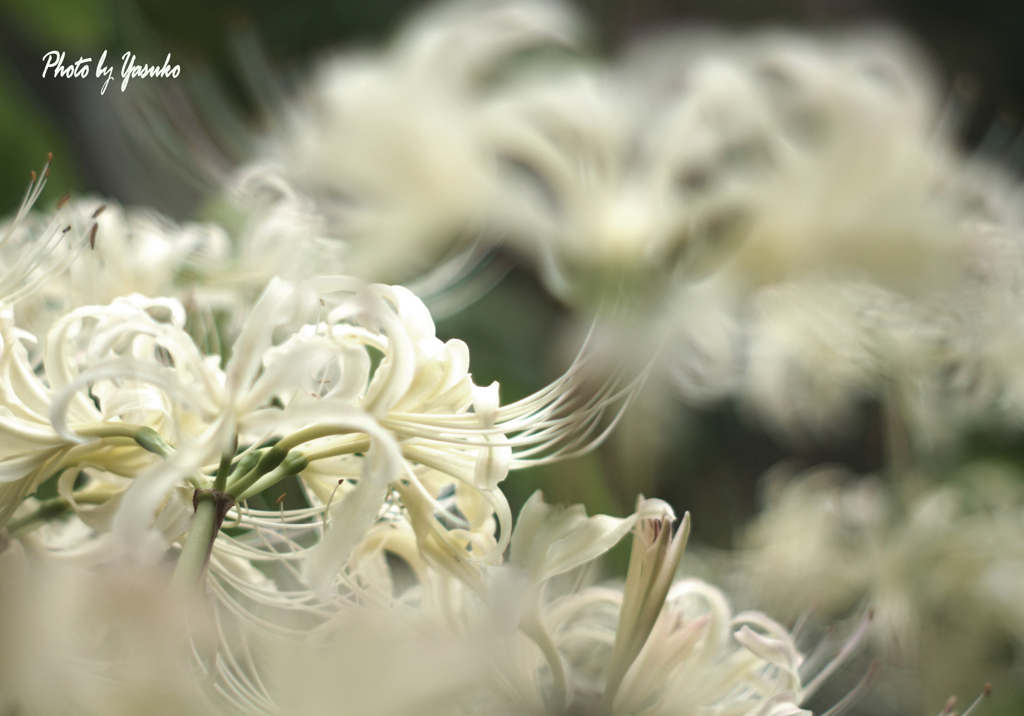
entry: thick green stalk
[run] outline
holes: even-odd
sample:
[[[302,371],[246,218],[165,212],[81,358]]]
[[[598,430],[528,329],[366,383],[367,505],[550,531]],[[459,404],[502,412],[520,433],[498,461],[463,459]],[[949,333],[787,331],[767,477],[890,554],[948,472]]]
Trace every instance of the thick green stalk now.
[[[197,490],[194,498],[195,514],[172,578],[172,589],[181,594],[190,594],[201,582],[211,554],[214,541],[227,512],[234,503],[234,498],[227,494],[216,490]]]

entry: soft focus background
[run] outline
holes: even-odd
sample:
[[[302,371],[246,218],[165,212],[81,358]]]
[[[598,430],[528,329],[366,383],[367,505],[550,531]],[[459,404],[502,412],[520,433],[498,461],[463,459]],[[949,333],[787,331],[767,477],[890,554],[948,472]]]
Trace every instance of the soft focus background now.
[[[0,208],[5,215],[18,206],[30,171],[41,166],[48,151],[54,152],[53,176],[39,205],[49,208],[66,192],[98,193],[128,205],[149,205],[176,219],[217,218],[219,180],[252,156],[259,136],[274,120],[276,107],[320,55],[340,45],[371,45],[383,42],[407,14],[424,3],[412,0],[365,2],[221,2],[137,0],[83,0],[65,1],[0,0]],[[552,501],[584,502],[590,512],[628,513],[638,492],[668,500],[679,509],[693,512],[695,541],[710,548],[729,549],[739,529],[758,512],[761,475],[785,457],[810,465],[838,461],[863,474],[878,469],[884,458],[880,409],[868,405],[861,430],[838,443],[780,444],[729,405],[700,409],[674,402],[645,414],[642,400],[612,440],[588,457],[511,476],[504,485],[514,512],[537,487]],[[712,24],[733,28],[776,26],[816,29],[883,23],[898,26],[919,42],[934,64],[952,102],[962,109],[957,136],[964,151],[996,154],[1017,174],[1024,165],[1024,156],[1004,151],[1024,125],[1024,4],[1011,0],[959,3],[946,0],[692,0],[587,0],[579,5],[598,31],[593,54],[610,58],[628,41],[670,24]],[[475,382],[501,381],[503,403],[541,388],[563,370],[571,313],[524,267],[514,267],[496,288],[468,308],[437,320],[440,338],[459,337],[470,345]],[[134,80],[122,94],[117,78],[101,97],[98,80],[41,78],[43,54],[52,49],[66,52],[65,64],[107,51],[107,62],[119,70],[121,53],[132,51],[140,63],[161,64],[167,52],[182,69],[180,79]],[[999,456],[1024,466],[1024,442],[1019,435],[982,435],[969,439],[966,456]]]
[[[0,5],[0,129],[5,172],[0,181],[0,207],[14,209],[22,189],[21,174],[40,163],[39,157],[52,149],[60,159],[50,190],[55,196],[67,189],[97,191],[127,203],[144,203],[181,218],[190,215],[203,193],[186,170],[170,166],[144,144],[144,128],[127,126],[113,111],[118,99],[93,92],[95,81],[41,79],[42,55],[52,49],[64,50],[70,62],[81,56],[96,58],[106,48],[109,64],[128,49],[144,61],[159,65],[168,51],[184,70],[178,82],[166,81],[162,89],[211,99],[199,123],[236,118],[242,127],[223,125],[215,129],[226,134],[260,125],[262,97],[254,96],[252,68],[243,62],[257,46],[280,81],[286,84],[328,48],[381,42],[423,0],[388,0],[374,3],[301,1],[284,5],[273,2],[183,2],[83,0],[4,0]],[[912,0],[695,1],[689,2],[588,0],[578,4],[592,21],[602,45],[593,51],[610,55],[631,39],[669,24],[702,23],[737,28],[776,26],[816,29],[881,22],[902,27],[921,43],[954,88],[970,97],[972,108],[962,127],[965,146],[976,147],[997,123],[1015,131],[1024,113],[1024,7],[1010,0],[985,0],[970,3]],[[220,136],[229,146],[220,151],[243,150],[244,137]],[[225,106],[215,107],[209,94],[216,94]]]

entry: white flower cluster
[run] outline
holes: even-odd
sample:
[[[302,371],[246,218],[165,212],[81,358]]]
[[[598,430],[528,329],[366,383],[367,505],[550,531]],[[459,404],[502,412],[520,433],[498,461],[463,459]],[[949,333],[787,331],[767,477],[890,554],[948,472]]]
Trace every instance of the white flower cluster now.
[[[586,24],[562,6],[540,1],[448,4],[418,17],[382,52],[340,54],[323,63],[265,144],[256,174],[272,165],[314,198],[328,234],[349,240],[348,270],[375,280],[411,280],[449,260],[458,266],[499,243],[531,260],[551,293],[572,306],[637,306],[658,317],[673,381],[684,399],[699,403],[735,397],[778,435],[804,442],[848,433],[867,400],[895,400],[923,450],[994,414],[1020,424],[1021,374],[1013,357],[1022,343],[1020,278],[1022,221],[1012,183],[959,157],[941,121],[934,81],[913,48],[893,34],[860,32],[821,40],[778,33],[736,37],[702,31],[645,38],[611,64],[588,57]]]
[[[723,43],[719,61],[749,85],[752,106],[722,109],[721,126],[729,127],[728,117],[765,117],[757,133],[772,159],[732,208],[743,224],[707,278],[679,286],[674,298],[673,379],[684,396],[699,402],[731,397],[758,416],[775,435],[800,443],[834,439],[854,433],[866,402],[889,403],[909,430],[913,449],[925,453],[954,439],[968,427],[997,419],[1011,425],[1020,424],[1019,363],[1010,356],[1020,341],[1020,274],[1024,227],[1016,201],[1018,190],[1002,172],[959,157],[931,99],[930,84],[913,62],[890,45],[861,42],[838,47],[766,38],[757,52]]]
[[[287,219],[302,200],[282,183],[275,186],[275,201],[252,214],[235,243],[217,226],[184,225],[88,199],[63,200],[49,219],[30,213],[48,167],[6,232],[7,288],[0,311],[0,592],[6,608],[0,622],[0,707],[20,713],[290,713],[341,708],[349,713],[569,713],[597,707],[604,713],[797,714],[807,694],[800,676],[802,658],[785,629],[758,612],[732,616],[722,593],[697,580],[674,581],[689,529],[688,514],[675,532],[673,509],[661,500],[641,500],[631,517],[587,516],[581,507],[548,506],[537,492],[515,520],[499,484],[514,470],[584,453],[609,429],[602,416],[628,399],[638,385],[616,377],[583,391],[584,354],[552,385],[518,402],[500,406],[498,385],[475,386],[465,343],[438,340],[428,309],[410,290],[330,274],[329,259],[297,281],[267,275],[301,270],[317,242],[316,222]],[[586,586],[587,567],[632,531],[633,555],[625,586]],[[393,693],[392,659],[411,669],[402,694]],[[263,244],[292,237],[292,262]],[[556,598],[548,585],[577,576],[578,585]],[[286,484],[299,506],[271,501]],[[353,678],[375,663],[391,675]],[[342,680],[319,678],[334,663]]]
[[[874,479],[861,480],[837,467],[818,468],[772,485],[767,510],[745,530],[740,555],[740,587],[747,602],[756,603],[781,618],[795,618],[809,609],[841,619],[868,602],[874,613],[870,629],[875,647],[897,669],[914,669],[924,702],[932,712],[942,705],[947,691],[968,690],[985,681],[998,681],[997,687],[1010,687],[1015,677],[1007,672],[999,646],[1022,639],[1021,576],[1024,563],[1024,499],[1018,475],[1002,464],[967,464],[954,479],[903,500]],[[938,659],[927,652],[937,647],[942,653]]]

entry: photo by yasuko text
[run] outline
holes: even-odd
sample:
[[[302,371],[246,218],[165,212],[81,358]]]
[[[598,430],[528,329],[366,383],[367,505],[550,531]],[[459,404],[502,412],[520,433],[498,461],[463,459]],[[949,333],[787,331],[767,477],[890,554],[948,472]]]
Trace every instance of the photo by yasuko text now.
[[[86,78],[93,76],[104,80],[99,93],[104,94],[114,74],[114,66],[105,64],[108,52],[104,50],[97,61],[94,74],[91,67],[92,57],[81,57],[72,63],[65,64],[65,51],[51,50],[43,56],[44,65],[42,75],[46,79],[49,70],[53,70],[52,76],[56,78]],[[130,78],[177,78],[180,73],[180,64],[171,65],[171,53],[167,54],[163,65],[136,64],[136,54],[127,51],[121,56],[122,64],[120,73],[122,92],[126,91]]]

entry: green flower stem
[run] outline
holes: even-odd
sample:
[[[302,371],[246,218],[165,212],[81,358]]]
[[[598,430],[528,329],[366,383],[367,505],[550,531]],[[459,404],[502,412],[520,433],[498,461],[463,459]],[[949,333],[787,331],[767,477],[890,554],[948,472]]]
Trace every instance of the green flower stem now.
[[[347,436],[346,438],[330,444],[319,449],[310,451],[304,454],[309,462],[321,459],[356,453],[363,453],[370,449],[370,440],[368,436],[364,434]]]
[[[105,438],[122,437],[132,439],[141,447],[164,458],[168,458],[174,454],[175,450],[152,428],[125,423],[96,423],[76,426],[72,429],[79,435],[84,437]]]
[[[194,496],[195,514],[171,580],[172,588],[180,594],[189,594],[200,584],[209,561],[214,541],[228,510],[236,502],[231,495],[217,490],[197,490]]]
[[[160,434],[151,428],[124,423],[94,423],[72,426],[75,432],[83,437],[108,438],[127,438],[133,440],[143,449],[167,459],[176,454],[176,449],[165,441]],[[185,478],[197,489],[203,489],[209,485],[204,476],[192,474]]]
[[[300,430],[282,439],[277,446],[285,450],[290,450],[303,443],[316,439],[338,435],[351,434],[352,430],[348,428],[343,428],[331,423],[323,423],[310,426]]]
[[[231,494],[239,501],[247,499],[270,487],[286,477],[299,474],[314,460],[343,455],[364,452],[369,449],[370,440],[368,436],[362,435],[355,439],[347,439],[308,453],[303,453],[293,450],[287,454],[281,463],[268,472],[263,471],[266,464],[273,464],[273,459],[265,462],[262,457],[250,470],[244,470],[241,461],[235,472],[241,477],[229,480],[227,490]],[[281,447],[280,443],[271,450]]]
[[[283,439],[274,446],[264,450],[247,454],[237,464],[235,469],[226,480],[226,491],[240,501],[259,493],[287,476],[299,474],[314,460],[367,451],[370,445],[370,437],[364,434],[348,435],[335,442],[308,453],[301,453],[289,447],[314,439],[339,434],[338,427],[327,425],[307,428]]]
[[[154,430],[148,427],[141,427],[134,437],[135,441],[142,447],[148,451],[156,454],[166,459],[175,454],[175,449],[163,440],[162,436]]]
[[[235,465],[234,469],[229,474],[226,481],[228,486],[227,491],[230,491],[230,487],[246,476],[255,468],[262,456],[262,452],[253,451],[243,455]]]
[[[118,437],[123,437],[135,440],[136,433],[143,427],[127,423],[115,423],[101,422],[97,423],[83,424],[72,426],[72,430],[77,434],[83,437],[103,438]]]
[[[217,469],[217,475],[213,481],[213,489],[223,493],[227,488],[227,475],[231,468],[231,460],[234,456],[233,452],[223,454],[220,459],[220,465]]]
[[[311,461],[342,455],[365,452],[370,449],[370,436],[365,434],[347,434],[332,444],[306,454],[291,449],[312,439],[345,433],[336,425],[312,425],[290,435],[271,448],[246,455],[226,479],[226,491],[240,501],[248,499],[288,476],[301,473]],[[223,461],[217,475],[218,480],[224,467]]]
[[[299,474],[307,467],[309,462],[305,455],[296,451],[291,451],[278,467],[254,481],[235,495],[238,502],[249,498],[270,487],[286,477]]]
[[[278,467],[288,455],[288,451],[277,446],[262,451],[249,454],[255,457],[247,456],[240,461],[232,477],[227,480],[227,492],[235,496],[242,494],[260,478]]]

